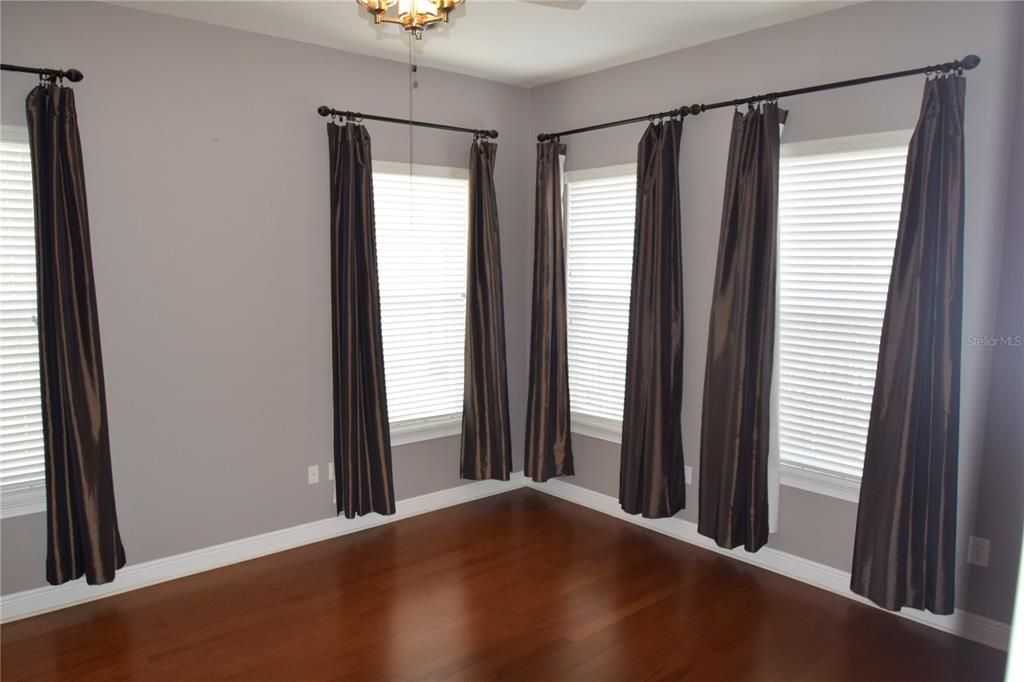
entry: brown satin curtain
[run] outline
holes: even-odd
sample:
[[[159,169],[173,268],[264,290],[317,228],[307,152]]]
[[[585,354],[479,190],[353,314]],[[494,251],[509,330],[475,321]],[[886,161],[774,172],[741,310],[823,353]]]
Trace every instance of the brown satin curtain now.
[[[541,482],[557,476],[574,474],[570,430],[570,402],[568,378],[565,241],[562,205],[562,161],[566,145],[552,141],[537,144],[537,158],[532,315],[525,455],[525,474]]]
[[[703,406],[698,531],[726,549],[741,545],[754,552],[767,542],[769,531],[767,478],[771,420],[771,387],[774,357],[777,260],[777,204],[781,126],[787,113],[772,102],[742,113],[735,111],[729,150],[720,239],[710,322]]]
[[[32,162],[37,254],[37,275],[42,417],[45,452],[47,515],[47,580],[55,585],[84,576],[89,584],[109,583],[126,560],[119,532],[112,476],[104,378],[83,165],[74,94],[70,88],[41,84],[29,93],[26,104]]]
[[[619,502],[626,512],[650,518],[669,517],[685,507],[684,463],[681,431],[683,314],[682,293],[681,216],[679,182],[679,155],[682,131],[682,120],[650,124],[638,146],[637,208],[634,246],[621,451]]]
[[[329,143],[331,215],[331,265],[334,419],[334,452],[337,510],[348,518],[369,513],[393,514],[395,510],[390,434],[387,409],[378,283],[370,138],[365,126],[350,123],[339,125],[330,122],[327,127]]]
[[[953,614],[957,499],[964,217],[964,124],[965,78],[954,76],[926,81],[920,117],[909,147],[902,207],[882,333],[861,488],[850,589],[887,609],[899,610],[903,605],[942,614]]]
[[[464,400],[460,462],[461,478],[474,480],[489,479],[508,480],[512,469],[507,377],[500,237],[494,178],[494,169],[497,144],[483,140],[474,140],[470,151],[469,178],[470,199],[467,275]]]

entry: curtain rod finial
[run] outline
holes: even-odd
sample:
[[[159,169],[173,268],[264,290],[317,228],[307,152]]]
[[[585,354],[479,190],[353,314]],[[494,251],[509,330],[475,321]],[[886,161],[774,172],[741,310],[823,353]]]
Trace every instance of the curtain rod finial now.
[[[69,69],[65,71],[64,75],[66,79],[72,82],[79,82],[83,80],[84,76],[82,72],[76,69]]]
[[[320,116],[325,117],[329,116],[331,112],[331,109],[325,105],[322,105],[318,107],[317,111]]]
[[[961,60],[961,65],[963,69],[967,70],[971,70],[977,67],[981,63],[981,58],[977,55],[973,54],[969,54]]]

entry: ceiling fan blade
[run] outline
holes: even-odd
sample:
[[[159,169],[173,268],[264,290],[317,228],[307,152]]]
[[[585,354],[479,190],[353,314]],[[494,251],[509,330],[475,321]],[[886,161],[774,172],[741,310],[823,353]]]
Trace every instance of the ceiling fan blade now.
[[[520,2],[548,7],[556,9],[570,10],[574,11],[580,9],[588,0],[520,0]]]

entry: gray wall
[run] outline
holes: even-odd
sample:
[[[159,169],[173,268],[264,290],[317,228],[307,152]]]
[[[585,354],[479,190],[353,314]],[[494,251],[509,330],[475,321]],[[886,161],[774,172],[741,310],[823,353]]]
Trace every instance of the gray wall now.
[[[407,111],[407,66],[397,63],[98,3],[2,3],[2,60],[29,65],[74,65],[87,75],[75,89],[82,129],[110,419],[113,467],[123,536],[130,562],[136,563],[332,516],[334,506],[325,467],[332,457],[327,144],[324,121],[314,111],[319,104],[399,116]],[[527,334],[527,233],[532,225],[523,201],[531,189],[532,150],[528,145],[529,90],[429,69],[419,69],[416,96],[417,117],[500,130],[496,179],[502,230],[514,448],[521,463]],[[400,499],[459,485],[457,437],[394,448],[396,493]],[[3,520],[2,593],[44,585],[44,516],[38,514]],[[467,167],[470,137],[463,134],[416,130],[416,162]],[[409,153],[407,128],[369,122],[376,160],[404,161]],[[24,124],[24,99],[33,77],[3,74],[2,121]],[[321,464],[321,484],[307,486],[306,466]]]
[[[991,503],[977,505],[973,528],[978,536],[1001,538],[997,544],[993,539],[992,562],[988,569],[968,566],[972,580],[991,582],[1000,589],[1017,581],[1015,557],[1019,557],[1024,519],[1020,513],[1024,482],[1024,361],[1024,346],[1000,344],[968,347],[968,352],[991,355],[991,378],[987,400],[987,420],[985,431],[984,454],[975,483],[979,495],[996,497]],[[1024,194],[1024,133],[1019,126],[1024,120],[1024,69],[1017,69],[1016,133],[1012,137],[1013,160],[1008,176],[1012,182],[1004,225],[998,304],[993,331],[997,337],[1024,339]],[[1017,66],[1024,64],[1024,4],[1018,4]]]
[[[331,457],[326,151],[323,121],[312,113],[321,102],[382,113],[406,112],[405,67],[399,64],[100,4],[2,3],[3,62],[77,65],[88,77],[77,89],[85,148],[119,508],[130,562],[140,562],[332,515],[330,484],[305,485],[305,466]],[[964,335],[1021,334],[1022,201],[1008,183],[1024,174],[1021,134],[1016,135],[1016,157],[1006,143],[1010,122],[1024,117],[1024,101],[1013,111],[1022,28],[1024,4],[872,2],[530,90],[421,68],[416,116],[500,129],[498,172],[516,468],[520,468],[529,320],[534,134],[674,107],[936,62],[976,51],[985,60],[968,84],[968,192]],[[961,607],[1008,622],[1021,528],[1022,349],[964,347],[960,533],[992,538],[991,568],[961,570]],[[704,359],[730,113],[718,110],[685,121],[682,160],[686,332],[684,434],[687,462],[697,467]],[[793,141],[910,128],[916,121],[921,81],[903,80],[792,99],[784,140]],[[840,568],[849,568],[856,505],[784,487],[779,531],[770,546]],[[457,485],[457,438],[395,448],[396,484],[400,498]],[[3,520],[2,593],[42,585],[43,516]],[[633,161],[641,125],[568,138],[570,170]],[[612,495],[617,493],[618,448],[602,441],[576,435],[577,484]],[[464,136],[418,131],[417,162],[464,166],[468,141]],[[370,123],[377,160],[404,160],[408,151],[404,129]],[[23,97],[32,79],[5,74],[2,83],[2,120],[22,121]],[[690,486],[687,519],[695,520],[696,486]]]
[[[996,322],[1000,267],[1007,271],[1007,309],[1020,305],[1020,285],[1013,289],[1008,279],[1020,274],[1020,212],[1013,249],[1000,246],[1007,233],[1010,177],[1019,195],[1020,175],[1009,175],[1013,95],[1019,79],[1020,4],[973,3],[866,3],[533,89],[533,131],[550,132],[693,103],[714,101],[941,62],[975,52],[984,58],[981,68],[969,74],[967,128],[968,144],[964,336],[994,334],[1001,328]],[[959,607],[1006,622],[1010,619],[1020,540],[1022,479],[1020,415],[1024,413],[1019,380],[1022,350],[997,351],[1018,377],[1015,389],[1003,375],[989,388],[989,375],[996,352],[965,346],[963,358]],[[686,459],[696,470],[682,517],[695,522],[704,364],[731,113],[728,108],[686,119],[681,153],[685,323],[683,428]],[[920,104],[922,79],[905,79],[798,97],[780,103],[790,111],[783,142],[787,142],[913,128]],[[849,571],[857,505],[784,486],[781,497],[779,531],[769,546]],[[632,162],[641,124],[567,138],[567,170]],[[594,439],[574,436],[579,485],[612,495],[617,494],[618,446]],[[964,554],[968,534],[991,538],[991,567],[966,569]],[[987,405],[999,404],[999,416],[987,417]]]

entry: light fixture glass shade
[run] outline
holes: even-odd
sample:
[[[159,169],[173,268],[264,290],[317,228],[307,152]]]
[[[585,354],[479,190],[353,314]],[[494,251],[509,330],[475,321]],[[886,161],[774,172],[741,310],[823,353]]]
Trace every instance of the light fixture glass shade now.
[[[439,13],[437,6],[433,0],[398,0],[399,9],[398,10],[400,17],[423,15],[430,17],[436,17]]]

